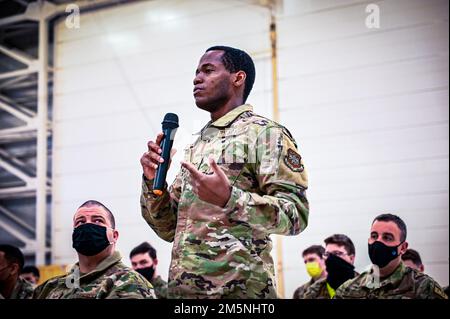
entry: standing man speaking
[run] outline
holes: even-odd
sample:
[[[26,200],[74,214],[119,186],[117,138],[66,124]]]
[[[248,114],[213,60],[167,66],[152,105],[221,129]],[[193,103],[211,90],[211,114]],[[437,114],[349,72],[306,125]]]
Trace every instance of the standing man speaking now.
[[[273,261],[270,254],[272,247],[271,234],[298,235],[307,225],[309,211],[308,202],[305,194],[308,184],[307,174],[295,141],[287,129],[277,123],[255,114],[251,105],[245,103],[255,81],[255,68],[251,57],[241,50],[224,46],[216,46],[208,49],[201,58],[195,75],[193,93],[197,107],[210,113],[211,119],[201,131],[197,140],[186,148],[181,168],[173,184],[159,196],[152,194],[153,181],[159,164],[163,162],[160,145],[164,134],[159,134],[155,141],[148,142],[148,151],[142,156],[143,178],[141,199],[142,215],[147,222],[162,239],[173,243],[172,258],[169,273],[168,298],[277,298],[276,292]]]

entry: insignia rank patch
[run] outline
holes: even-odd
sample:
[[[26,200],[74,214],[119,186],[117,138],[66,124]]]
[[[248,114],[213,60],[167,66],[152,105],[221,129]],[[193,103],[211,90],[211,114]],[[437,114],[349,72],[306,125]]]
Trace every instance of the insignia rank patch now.
[[[285,157],[284,156],[284,161],[285,163],[292,171],[297,172],[303,172],[304,168],[304,167],[301,163],[301,156],[296,152],[290,148],[289,148]]]

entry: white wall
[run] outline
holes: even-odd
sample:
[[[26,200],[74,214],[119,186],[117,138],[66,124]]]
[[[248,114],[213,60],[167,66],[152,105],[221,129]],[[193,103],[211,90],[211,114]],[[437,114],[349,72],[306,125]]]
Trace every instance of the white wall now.
[[[336,232],[348,234],[357,245],[357,267],[360,271],[369,263],[366,244],[371,221],[377,214],[388,211],[400,215],[408,224],[410,245],[422,254],[427,272],[443,284],[448,283],[448,2],[439,0],[396,0],[376,1],[381,10],[381,29],[365,28],[365,8],[369,1],[286,0],[279,16],[279,59],[281,123],[287,126],[296,138],[309,170],[311,214],[309,228],[299,236],[283,239],[286,293],[289,298],[294,289],[307,279],[301,259],[301,250],[312,244],[321,243],[325,237]],[[255,58],[257,72],[255,87],[249,99],[258,113],[271,117],[271,78],[267,10],[240,1],[192,0],[157,0],[130,4],[81,15],[81,29],[67,29],[62,20],[56,27],[55,61],[53,203],[53,254],[55,263],[68,263],[76,260],[71,245],[71,218],[78,205],[91,198],[104,202],[115,214],[121,235],[118,248],[127,256],[130,249],[144,240],[152,242],[158,250],[162,277],[167,277],[171,245],[157,238],[140,216],[139,200],[141,172],[139,159],[146,147],[146,141],[154,137],[166,112],[179,113],[181,126],[174,146],[180,150],[208,119],[208,114],[196,109],[192,96],[192,78],[199,58],[208,46],[222,44],[243,48]],[[178,167],[179,155],[172,166]]]

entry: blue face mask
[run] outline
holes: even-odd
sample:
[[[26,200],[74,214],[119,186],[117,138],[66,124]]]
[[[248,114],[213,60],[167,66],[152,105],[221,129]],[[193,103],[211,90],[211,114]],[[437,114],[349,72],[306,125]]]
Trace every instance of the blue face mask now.
[[[383,243],[379,241],[375,241],[374,243],[368,244],[369,256],[373,264],[378,266],[379,268],[383,268],[387,265],[393,260],[399,256],[398,252],[398,248],[402,243],[396,246],[388,246]]]
[[[106,234],[107,228],[106,227],[90,223],[86,223],[75,228],[72,235],[73,244],[73,248],[79,253],[86,256],[92,256],[96,255],[102,251],[110,245],[109,241]]]

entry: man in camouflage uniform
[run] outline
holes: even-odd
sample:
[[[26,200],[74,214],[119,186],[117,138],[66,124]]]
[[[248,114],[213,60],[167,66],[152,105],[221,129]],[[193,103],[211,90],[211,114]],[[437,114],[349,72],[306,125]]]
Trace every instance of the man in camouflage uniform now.
[[[383,214],[376,217],[372,224],[369,240],[369,256],[373,264],[372,268],[353,279],[346,282],[337,289],[335,299],[448,299],[441,287],[430,277],[419,271],[405,266],[401,258],[409,246],[406,240],[407,231],[406,225],[400,217],[390,214]]]
[[[19,248],[11,245],[0,245],[0,299],[31,299],[33,292],[33,288],[32,284],[25,280],[19,277],[24,265],[24,257]]]
[[[151,284],[140,275],[122,263],[120,253],[114,250],[118,237],[118,232],[115,228],[115,221],[111,211],[99,202],[91,200],[81,205],[75,214],[74,218],[73,247],[77,250],[79,261],[72,268],[69,274],[56,277],[48,280],[36,288],[33,297],[37,299],[72,299],[76,298],[87,299],[115,299],[119,298],[132,299],[156,298]]]
[[[293,299],[304,299],[304,294],[316,281],[327,278],[324,256],[325,250],[323,246],[319,245],[312,245],[304,250],[302,253],[303,260],[308,274],[311,278],[310,280],[296,289],[293,295]]]
[[[194,98],[198,107],[211,113],[211,120],[201,131],[198,140],[186,148],[181,169],[171,187],[159,197],[152,192],[153,180],[158,164],[163,161],[159,145],[163,136],[159,134],[155,142],[148,142],[148,151],[140,158],[144,172],[141,197],[142,215],[147,222],[162,239],[174,242],[169,277],[168,292],[169,298],[277,298],[276,292],[273,261],[270,254],[272,247],[270,234],[297,235],[306,227],[309,213],[305,192],[307,188],[307,175],[293,138],[283,126],[255,114],[250,105],[244,104],[253,84],[255,73],[253,62],[246,52],[228,47],[211,47],[201,58],[194,81]]]
[[[335,234],[325,239],[325,250],[324,254],[327,276],[324,278],[318,280],[305,291],[303,295],[303,299],[331,299],[334,297],[336,289],[342,284],[349,279],[353,278],[358,274],[354,271],[355,253],[355,247],[351,239],[347,236],[343,234]]]
[[[130,253],[130,259],[133,270],[139,273],[153,285],[155,292],[158,299],[167,299],[167,284],[157,273],[156,268],[157,270],[158,261],[156,249],[150,244],[148,242],[144,242],[132,249]]]
[[[413,249],[407,249],[405,253],[401,256],[401,258],[405,266],[418,270],[420,272],[424,272],[425,268],[420,255],[419,252]]]

